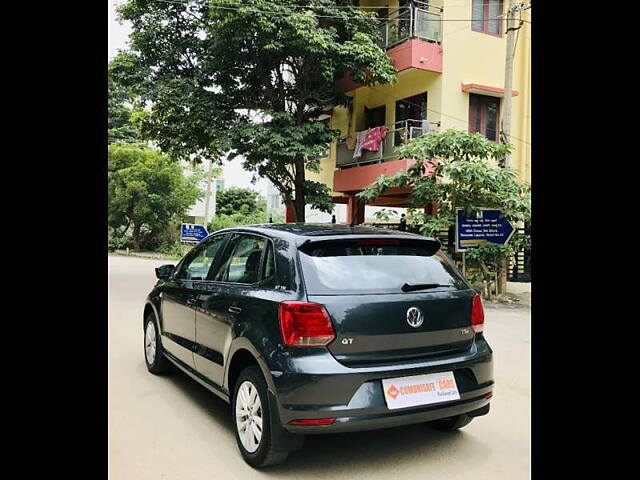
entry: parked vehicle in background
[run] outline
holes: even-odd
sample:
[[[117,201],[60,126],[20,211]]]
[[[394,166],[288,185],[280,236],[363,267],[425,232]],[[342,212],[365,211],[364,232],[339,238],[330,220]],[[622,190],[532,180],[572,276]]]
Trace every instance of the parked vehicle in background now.
[[[438,429],[455,430],[488,413],[493,386],[492,351],[483,335],[484,314],[480,298],[443,253],[437,240],[403,232],[330,224],[272,224],[224,229],[206,238],[176,265],[165,265],[155,270],[159,281],[146,300],[143,321],[145,357],[149,371],[158,375],[172,364],[231,404],[237,442],[244,460],[256,468],[284,461],[290,452],[302,446],[305,434],[358,431],[425,422]]]

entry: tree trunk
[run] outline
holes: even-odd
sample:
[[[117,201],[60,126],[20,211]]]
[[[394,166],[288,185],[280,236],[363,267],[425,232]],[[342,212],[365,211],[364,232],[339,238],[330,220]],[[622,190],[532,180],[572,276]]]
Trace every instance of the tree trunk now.
[[[497,292],[500,294],[505,294],[507,289],[507,285],[508,263],[508,257],[506,257],[501,260],[500,264],[499,275],[498,273]]]
[[[134,227],[132,234],[132,240],[135,252],[136,251],[140,251],[140,238],[141,224],[135,224]]]
[[[295,193],[294,204],[296,216],[296,222],[305,223],[305,206],[306,202],[304,188],[305,177],[304,158],[298,157],[295,162],[296,171],[295,172]]]

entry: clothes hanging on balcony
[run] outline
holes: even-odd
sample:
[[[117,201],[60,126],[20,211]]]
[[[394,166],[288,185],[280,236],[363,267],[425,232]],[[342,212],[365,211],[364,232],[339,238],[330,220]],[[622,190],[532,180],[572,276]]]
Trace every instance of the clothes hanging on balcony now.
[[[379,151],[380,145],[386,134],[389,129],[385,126],[378,126],[380,127],[375,127],[368,130],[366,132],[362,146],[365,149],[371,151]]]
[[[361,157],[364,140],[367,134],[368,130],[364,130],[364,131],[357,132],[357,136],[355,148],[353,156],[353,158],[357,158]]]

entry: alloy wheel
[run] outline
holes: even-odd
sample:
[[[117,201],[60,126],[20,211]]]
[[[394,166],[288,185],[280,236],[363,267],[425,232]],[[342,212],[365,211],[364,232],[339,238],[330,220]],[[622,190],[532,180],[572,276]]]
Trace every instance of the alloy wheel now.
[[[155,326],[153,321],[148,321],[147,325],[145,337],[145,350],[147,363],[152,366],[155,360],[156,352],[156,333]]]
[[[256,386],[247,380],[243,382],[238,390],[237,394],[235,411],[236,415],[236,424],[239,437],[244,448],[250,453],[254,453],[259,448],[262,435],[262,411],[260,398]]]

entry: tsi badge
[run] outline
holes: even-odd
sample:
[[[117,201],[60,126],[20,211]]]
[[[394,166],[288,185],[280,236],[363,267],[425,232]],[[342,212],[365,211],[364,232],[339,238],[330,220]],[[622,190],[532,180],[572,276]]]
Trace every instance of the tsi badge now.
[[[410,307],[407,311],[406,315],[408,324],[414,328],[418,328],[424,322],[424,317],[422,311],[417,307]]]

